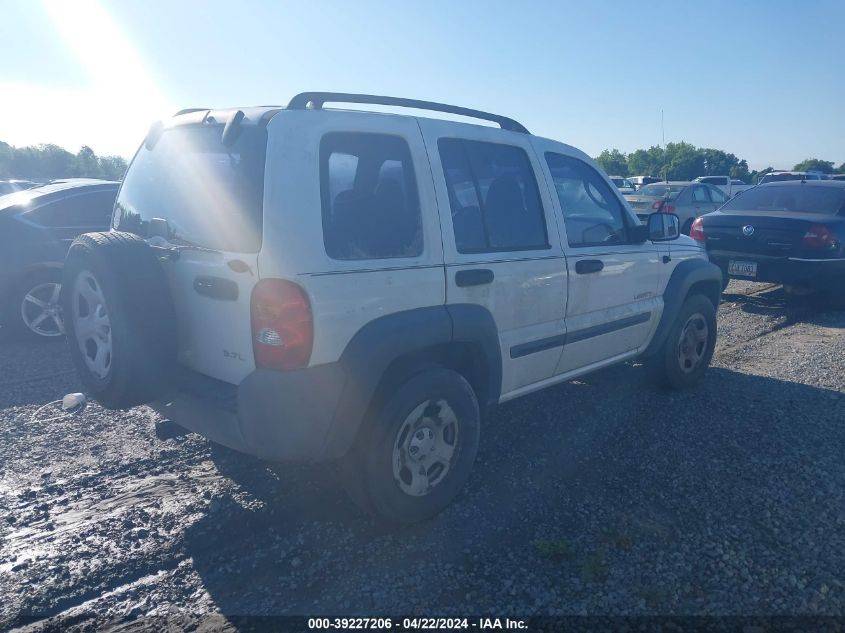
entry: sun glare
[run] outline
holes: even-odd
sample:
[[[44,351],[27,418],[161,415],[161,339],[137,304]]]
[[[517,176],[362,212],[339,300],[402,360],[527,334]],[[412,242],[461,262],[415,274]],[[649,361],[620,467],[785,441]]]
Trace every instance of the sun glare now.
[[[139,51],[100,2],[93,0],[66,1],[62,0],[42,0],[44,9],[70,55],[82,66],[87,77],[87,85],[74,90],[53,88],[36,83],[20,83],[0,82],[0,93],[15,97],[3,100],[0,139],[15,145],[32,144],[32,139],[59,144],[74,152],[83,144],[90,145],[99,154],[117,154],[129,157],[142,139],[149,125],[154,120],[172,114],[174,108],[162,93]]]

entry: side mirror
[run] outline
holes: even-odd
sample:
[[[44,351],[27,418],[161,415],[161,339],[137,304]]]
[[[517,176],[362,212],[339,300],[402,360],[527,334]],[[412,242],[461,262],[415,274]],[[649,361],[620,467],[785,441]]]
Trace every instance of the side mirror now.
[[[678,215],[671,213],[658,213],[649,214],[647,222],[648,239],[655,242],[661,242],[674,240],[679,238],[680,232],[680,221]]]

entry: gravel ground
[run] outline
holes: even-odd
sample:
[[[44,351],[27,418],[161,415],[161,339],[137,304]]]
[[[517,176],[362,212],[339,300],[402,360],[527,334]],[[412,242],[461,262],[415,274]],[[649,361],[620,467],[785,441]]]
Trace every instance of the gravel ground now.
[[[56,409],[35,410],[78,386],[63,344],[1,344],[0,376],[0,627],[83,629],[121,622],[120,629],[150,628],[151,616],[165,616],[185,627],[236,628],[224,615],[287,614],[319,615],[476,614],[510,616],[569,614],[680,615],[845,614],[845,467],[841,458],[845,431],[845,312],[820,312],[774,286],[732,282],[720,311],[719,340],[713,365],[702,385],[682,395],[654,389],[641,366],[627,363],[504,405],[486,422],[478,461],[466,491],[444,514],[423,525],[400,529],[384,527],[361,515],[339,490],[333,472],[328,468],[272,466],[215,446],[194,435],[163,439],[155,436],[156,415],[146,407],[115,413],[91,405],[77,418],[50,420]]]

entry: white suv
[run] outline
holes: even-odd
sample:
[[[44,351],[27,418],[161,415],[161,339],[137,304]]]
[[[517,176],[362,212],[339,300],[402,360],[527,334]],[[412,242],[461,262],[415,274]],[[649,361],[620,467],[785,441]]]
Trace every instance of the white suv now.
[[[645,355],[663,381],[678,389],[698,382],[713,355],[722,274],[693,240],[679,235],[676,215],[656,213],[642,226],[610,180],[584,152],[534,135],[510,118],[441,104],[367,95],[305,93],[282,107],[184,111],[153,127],[131,164],[117,199],[112,232],[81,235],[73,244],[66,263],[62,299],[74,362],[89,393],[107,407],[122,408],[148,402],[164,416],[221,444],[270,460],[336,462],[353,499],[388,520],[411,523],[434,515],[449,503],[466,482],[477,451],[483,415],[495,405],[609,365]],[[410,107],[485,119],[498,127],[392,114],[324,109],[324,103],[348,102]]]

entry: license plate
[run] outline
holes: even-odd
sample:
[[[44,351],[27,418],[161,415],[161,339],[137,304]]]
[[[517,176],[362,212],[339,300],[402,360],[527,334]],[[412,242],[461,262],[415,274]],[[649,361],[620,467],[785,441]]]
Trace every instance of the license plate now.
[[[730,260],[728,267],[728,274],[732,275],[748,277],[756,277],[757,271],[757,262]]]

